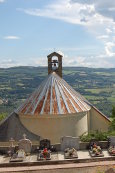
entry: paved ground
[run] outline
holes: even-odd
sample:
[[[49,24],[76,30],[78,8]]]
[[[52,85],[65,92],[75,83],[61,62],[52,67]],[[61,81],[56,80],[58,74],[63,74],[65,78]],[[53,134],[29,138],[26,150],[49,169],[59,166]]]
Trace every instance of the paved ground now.
[[[78,159],[88,159],[92,157],[90,156],[88,150],[84,150],[82,151],[78,151]],[[51,156],[51,160],[64,160],[64,156],[63,152],[59,152],[57,153],[53,153]],[[37,155],[34,154],[34,155],[27,156],[25,160],[23,161],[26,162],[33,162],[37,161]],[[10,159],[10,157],[0,156],[0,163],[8,163]],[[107,150],[103,150],[104,155],[104,159],[106,157],[111,157],[108,153],[108,151]]]
[[[70,173],[68,172],[75,173],[73,172],[78,173],[96,173],[100,171],[102,173],[101,171],[103,171],[107,170],[111,168],[114,170],[115,170],[115,161],[104,161],[102,162],[98,162],[82,163],[78,163],[66,164],[52,165],[36,166],[30,166],[18,167],[0,168],[0,173],[5,173],[3,172],[10,173],[17,173],[22,172],[29,173],[37,172],[44,173],[44,172],[51,173],[55,173],[53,172],[57,173],[59,172],[59,173],[63,172],[61,173]],[[112,173],[111,171],[110,173]]]
[[[98,159],[94,162],[87,162],[89,163],[83,161],[83,163],[71,163],[71,162],[68,164],[62,164],[44,165],[39,165],[39,163],[35,166],[29,166],[29,164],[24,166],[5,167],[1,167],[0,169],[0,173],[5,173],[3,172],[10,173],[22,173],[20,172],[29,173],[38,173],[36,172],[43,173],[54,173],[55,170],[55,173],[70,173],[68,172],[75,173],[97,173],[97,170],[104,170],[104,171],[110,168],[114,169],[115,171],[115,161],[102,161]],[[86,150],[82,150],[84,151],[78,151],[78,159],[82,160],[86,159],[87,160],[91,158],[88,151]],[[57,160],[61,161],[62,159],[64,162],[64,154],[61,152],[57,152],[59,153],[53,153],[51,157],[51,160]],[[25,160],[24,159],[25,164],[26,162],[28,163],[37,162],[37,155],[34,154],[34,155],[27,156]],[[9,163],[10,157],[0,156],[0,164],[7,163],[5,164]],[[105,150],[103,151],[104,155],[104,158],[110,158],[112,157],[108,154],[107,150]],[[111,171],[110,173],[112,173]]]

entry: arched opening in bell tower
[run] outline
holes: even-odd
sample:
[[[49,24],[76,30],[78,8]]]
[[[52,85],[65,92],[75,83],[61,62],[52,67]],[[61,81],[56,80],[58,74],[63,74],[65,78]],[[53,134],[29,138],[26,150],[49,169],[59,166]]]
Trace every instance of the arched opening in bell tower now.
[[[47,56],[48,60],[48,74],[52,74],[50,73],[54,72],[60,76],[61,78],[62,76],[62,55],[58,54],[60,53],[54,52],[52,53]]]
[[[59,65],[58,58],[57,56],[53,56],[52,59],[52,70],[56,71],[54,70],[58,69]]]

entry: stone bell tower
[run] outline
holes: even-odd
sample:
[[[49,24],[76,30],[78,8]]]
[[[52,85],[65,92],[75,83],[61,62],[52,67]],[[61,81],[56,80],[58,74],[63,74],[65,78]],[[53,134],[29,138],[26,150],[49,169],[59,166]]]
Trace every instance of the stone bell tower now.
[[[54,52],[52,53],[47,56],[48,60],[48,74],[51,74],[52,72],[56,72],[56,74],[58,74],[61,78],[62,76],[62,58],[63,56],[56,52]]]

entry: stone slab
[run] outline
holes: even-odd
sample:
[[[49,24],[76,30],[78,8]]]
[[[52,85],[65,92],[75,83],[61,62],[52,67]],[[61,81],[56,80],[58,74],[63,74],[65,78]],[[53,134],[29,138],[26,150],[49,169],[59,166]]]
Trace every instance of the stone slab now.
[[[74,148],[77,150],[79,149],[79,137],[77,137],[65,136],[61,138],[61,151],[63,151],[67,148],[71,148],[69,149]]]
[[[113,145],[115,145],[115,136],[109,136],[109,141],[110,139],[109,143],[110,141],[110,146]]]
[[[32,142],[28,139],[27,139],[25,134],[23,135],[24,137],[24,139],[21,139],[18,144],[19,146],[19,150],[21,150],[21,149],[25,151],[25,153],[31,153],[32,147]]]

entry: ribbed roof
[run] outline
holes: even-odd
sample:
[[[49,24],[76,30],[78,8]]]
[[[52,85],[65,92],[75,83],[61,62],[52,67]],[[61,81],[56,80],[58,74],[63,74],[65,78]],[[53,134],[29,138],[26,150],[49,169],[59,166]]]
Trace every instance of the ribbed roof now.
[[[30,96],[21,106],[17,111],[17,113],[25,115],[27,114],[29,115],[33,115],[52,114],[69,114],[78,112],[82,112],[90,110],[91,108],[90,106],[84,97],[83,97],[70,86],[68,85],[66,81],[61,78],[54,72],[48,76],[41,84]]]

